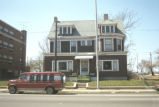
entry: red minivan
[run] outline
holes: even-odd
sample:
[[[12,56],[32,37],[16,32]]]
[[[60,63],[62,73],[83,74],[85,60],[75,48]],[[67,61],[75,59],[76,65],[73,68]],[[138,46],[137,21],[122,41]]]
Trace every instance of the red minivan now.
[[[63,77],[61,73],[57,72],[24,72],[26,73],[22,73],[18,79],[14,80],[9,80],[8,85],[9,93],[11,94],[15,94],[17,92],[22,92],[28,90],[42,90],[46,91],[47,94],[55,94],[60,90],[62,89],[64,84],[63,81]]]

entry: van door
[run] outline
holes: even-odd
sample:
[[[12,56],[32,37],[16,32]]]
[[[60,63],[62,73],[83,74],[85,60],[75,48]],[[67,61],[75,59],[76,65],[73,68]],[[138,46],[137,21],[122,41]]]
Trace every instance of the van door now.
[[[16,85],[18,89],[19,88],[26,88],[28,84],[27,75],[26,74],[22,74],[21,76],[20,74],[19,80],[18,80]]]

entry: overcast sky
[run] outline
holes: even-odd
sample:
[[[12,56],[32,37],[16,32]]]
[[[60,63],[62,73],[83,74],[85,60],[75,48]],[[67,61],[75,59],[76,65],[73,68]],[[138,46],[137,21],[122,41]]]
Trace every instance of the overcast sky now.
[[[95,7],[94,0],[0,0],[0,19],[20,30],[24,29],[28,31],[27,40],[27,57],[30,58],[34,58],[38,55],[39,51],[38,42],[39,42],[46,36],[47,36],[52,25],[54,16],[57,16],[59,20],[63,21],[72,20],[95,20]],[[101,17],[104,13],[108,13],[111,18],[119,12],[127,9],[133,11],[138,14],[136,15],[139,19],[138,23],[135,29],[133,30],[132,31],[128,37],[127,41],[131,41],[135,43],[134,47],[133,48],[133,57],[136,58],[136,54],[138,54],[139,58],[139,60],[143,58],[149,58],[149,52],[153,52],[153,57],[155,61],[155,50],[159,49],[159,12],[159,0],[97,0],[98,8],[98,17]]]

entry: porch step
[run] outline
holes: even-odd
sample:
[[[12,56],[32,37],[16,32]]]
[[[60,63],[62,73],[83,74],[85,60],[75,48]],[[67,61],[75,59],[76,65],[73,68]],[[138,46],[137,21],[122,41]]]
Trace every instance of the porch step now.
[[[86,83],[77,83],[77,87],[80,88],[86,88]]]

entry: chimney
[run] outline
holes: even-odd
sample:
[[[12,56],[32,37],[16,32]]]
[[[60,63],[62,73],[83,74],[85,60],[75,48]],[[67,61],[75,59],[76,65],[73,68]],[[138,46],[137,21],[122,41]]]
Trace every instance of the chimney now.
[[[104,14],[104,20],[108,20],[108,14]]]

